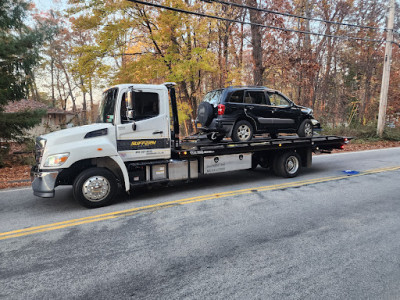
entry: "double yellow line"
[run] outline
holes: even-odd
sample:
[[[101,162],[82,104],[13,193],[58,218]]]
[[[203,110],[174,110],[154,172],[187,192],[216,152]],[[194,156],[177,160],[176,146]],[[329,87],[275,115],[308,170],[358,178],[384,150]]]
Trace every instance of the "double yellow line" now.
[[[371,174],[399,170],[400,166],[393,166],[395,167],[378,168],[358,173],[360,174],[327,177],[305,180],[285,183],[255,188],[251,188],[225,192],[187,198],[140,207],[98,215],[49,224],[0,233],[0,240],[24,236],[44,232],[80,225],[85,224],[128,216],[143,212],[149,212],[178,205],[182,205],[192,203],[215,199],[228,197],[266,191],[277,190],[288,188],[298,187],[312,184],[338,180],[351,177],[356,177]]]

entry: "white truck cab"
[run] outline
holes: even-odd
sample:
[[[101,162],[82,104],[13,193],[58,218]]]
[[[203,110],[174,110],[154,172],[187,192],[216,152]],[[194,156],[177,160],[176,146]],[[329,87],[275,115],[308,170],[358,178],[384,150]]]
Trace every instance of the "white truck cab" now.
[[[128,192],[130,188],[130,182],[125,162],[156,160],[167,160],[171,158],[171,137],[168,87],[174,84],[151,85],[145,84],[120,84],[105,90],[100,105],[97,123],[93,124],[61,130],[38,137],[36,143],[36,161],[37,165],[32,168],[31,175],[34,194],[41,197],[54,197],[54,187],[61,184],[74,184],[81,179],[79,190],[74,190],[74,196],[89,197],[92,202],[100,203],[112,193],[113,195],[119,182]],[[117,178],[116,182],[109,183],[111,175]],[[84,170],[87,174],[82,180],[80,175]],[[101,171],[98,176],[96,171]]]

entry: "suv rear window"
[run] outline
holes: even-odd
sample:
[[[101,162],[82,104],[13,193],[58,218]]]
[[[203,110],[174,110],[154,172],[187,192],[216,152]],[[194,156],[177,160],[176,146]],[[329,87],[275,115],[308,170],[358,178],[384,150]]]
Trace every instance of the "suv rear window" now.
[[[219,104],[220,100],[223,90],[221,89],[222,90],[217,90],[211,91],[206,94],[203,99],[204,102],[207,102],[213,105],[213,106],[217,106]]]

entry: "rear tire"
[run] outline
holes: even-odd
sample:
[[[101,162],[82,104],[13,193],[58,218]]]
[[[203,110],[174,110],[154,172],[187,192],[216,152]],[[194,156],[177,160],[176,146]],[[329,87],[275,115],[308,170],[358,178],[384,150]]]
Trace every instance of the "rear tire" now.
[[[278,176],[289,178],[291,178],[297,176],[300,171],[301,167],[301,159],[299,155],[295,152],[291,151],[289,151],[276,156],[273,162],[273,169],[274,173]]]
[[[312,137],[313,135],[313,127],[311,121],[308,119],[307,119],[303,121],[299,127],[298,131],[297,133],[299,137]]]
[[[118,191],[118,183],[116,178],[114,174],[110,171],[104,168],[99,168],[95,167],[95,168],[86,169],[79,174],[75,180],[73,186],[73,195],[76,200],[82,205],[88,208],[95,208],[105,206],[111,204],[114,199],[114,197]]]
[[[234,142],[246,142],[251,140],[253,136],[253,131],[254,133],[253,127],[249,122],[245,120],[242,120],[237,122],[234,126],[232,133],[232,137],[231,137]]]

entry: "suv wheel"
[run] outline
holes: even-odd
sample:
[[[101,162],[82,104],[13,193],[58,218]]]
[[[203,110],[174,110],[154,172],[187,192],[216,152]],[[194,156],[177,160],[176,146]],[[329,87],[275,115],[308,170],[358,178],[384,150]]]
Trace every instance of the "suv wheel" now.
[[[303,121],[299,127],[298,131],[297,133],[299,137],[312,137],[313,135],[313,127],[311,121],[308,119],[307,119]]]
[[[232,137],[231,137],[234,142],[246,142],[251,140],[253,135],[253,127],[248,121],[242,120],[237,122],[234,126],[232,134]]]

